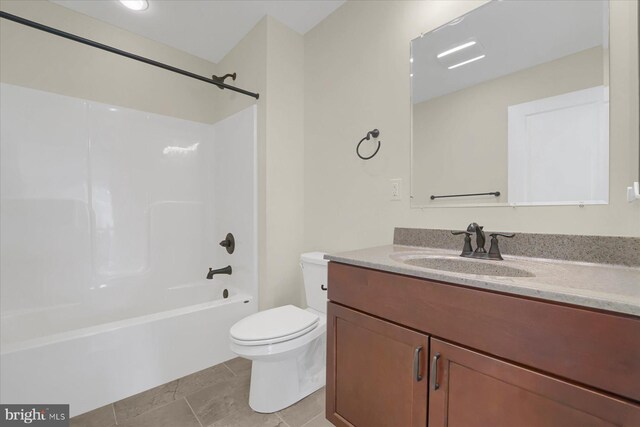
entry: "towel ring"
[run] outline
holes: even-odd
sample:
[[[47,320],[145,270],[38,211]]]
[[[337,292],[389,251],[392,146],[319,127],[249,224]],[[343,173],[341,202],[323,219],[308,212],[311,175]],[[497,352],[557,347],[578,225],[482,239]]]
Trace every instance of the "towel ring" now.
[[[370,131],[369,131],[365,137],[361,139],[357,145],[356,149],[356,153],[359,158],[363,160],[368,160],[372,158],[377,154],[381,147],[381,141],[377,141],[378,145],[374,153],[367,157],[361,155],[359,152],[360,147],[362,143],[366,140],[370,140],[371,137],[375,138],[379,138],[380,132],[378,129],[374,129]]]

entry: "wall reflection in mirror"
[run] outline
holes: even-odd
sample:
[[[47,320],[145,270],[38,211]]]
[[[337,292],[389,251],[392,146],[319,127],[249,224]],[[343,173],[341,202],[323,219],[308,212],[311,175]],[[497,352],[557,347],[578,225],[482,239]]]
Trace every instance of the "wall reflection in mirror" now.
[[[412,132],[412,207],[499,205],[539,205],[608,204],[609,145],[608,56],[609,13],[607,1],[493,1],[411,42]],[[460,196],[465,194],[496,193],[500,195]]]

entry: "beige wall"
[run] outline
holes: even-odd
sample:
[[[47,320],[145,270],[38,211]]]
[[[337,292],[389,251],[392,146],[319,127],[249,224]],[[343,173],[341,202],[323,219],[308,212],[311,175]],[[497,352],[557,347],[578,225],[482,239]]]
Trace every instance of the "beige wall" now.
[[[215,97],[220,90],[214,86],[68,40],[2,19],[0,23],[0,80],[3,82],[115,105],[202,122],[211,123],[216,104]],[[47,1],[4,1],[0,2],[0,9],[47,25],[126,50],[206,76],[218,73],[216,64],[102,22]]]
[[[638,178],[638,121],[637,18],[635,2],[615,1],[611,3],[611,138],[610,206],[441,208],[411,209],[409,200],[410,158],[409,40],[481,5],[480,1],[394,2],[349,1],[305,36],[305,249],[336,251],[391,243],[395,226],[459,229],[474,221],[484,224],[487,229],[555,233],[640,236],[640,203],[628,204],[625,199],[626,187]],[[381,130],[382,147],[376,158],[365,162],[355,157],[355,145],[366,132],[375,127]],[[391,178],[402,178],[402,201],[390,201]]]
[[[485,82],[414,105],[413,110],[413,157],[412,184],[413,206],[478,203],[487,204],[506,203],[508,199],[508,146],[508,106],[597,86],[604,85],[604,71],[603,48],[596,47]],[[483,192],[501,190],[501,197],[464,198],[430,201],[430,194],[451,194]]]
[[[260,308],[264,309],[285,304],[300,304],[303,293],[302,278],[298,262],[303,245],[304,207],[303,169],[304,165],[303,94],[303,78],[304,48],[303,37],[271,17],[265,17],[218,65],[221,73],[238,72],[238,78],[235,83],[242,87],[253,88],[260,93],[258,113],[258,186],[260,285]],[[216,121],[244,108],[252,102],[246,98],[228,91],[222,91]]]
[[[266,261],[266,190],[267,186],[266,177],[266,135],[267,117],[266,113],[267,87],[267,34],[268,18],[263,18],[218,64],[222,74],[237,72],[237,78],[234,84],[240,87],[250,88],[260,94],[257,112],[258,202],[258,247],[259,269],[259,303],[262,307],[267,292],[266,275],[267,268]],[[216,121],[228,116],[245,108],[253,102],[251,99],[234,92],[224,90],[220,95],[220,102],[216,114]]]
[[[274,19],[269,19],[267,68],[268,96],[267,102],[266,157],[266,246],[265,250],[266,276],[261,295],[261,308],[272,307],[290,303],[299,304],[304,293],[302,285],[302,276],[299,264],[299,257],[303,250],[304,212],[304,83],[304,44],[303,37]]]

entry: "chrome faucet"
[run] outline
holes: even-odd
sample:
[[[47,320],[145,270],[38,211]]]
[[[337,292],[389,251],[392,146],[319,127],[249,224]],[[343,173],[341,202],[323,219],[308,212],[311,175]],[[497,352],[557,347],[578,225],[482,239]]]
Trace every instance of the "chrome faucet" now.
[[[481,259],[498,260],[503,260],[499,249],[497,236],[501,236],[511,238],[516,235],[513,233],[504,233],[496,232],[490,234],[491,238],[491,246],[489,252],[487,252],[484,247],[486,242],[485,234],[483,230],[484,227],[474,222],[468,226],[466,231],[452,231],[452,235],[460,235],[464,233],[465,237],[463,250],[460,256],[465,257]],[[476,233],[476,249],[472,250],[471,239],[471,234]]]
[[[209,271],[206,277],[208,279],[212,279],[214,275],[218,274],[222,274],[231,275],[232,273],[232,268],[229,264],[228,266],[218,269],[215,270],[209,267]]]

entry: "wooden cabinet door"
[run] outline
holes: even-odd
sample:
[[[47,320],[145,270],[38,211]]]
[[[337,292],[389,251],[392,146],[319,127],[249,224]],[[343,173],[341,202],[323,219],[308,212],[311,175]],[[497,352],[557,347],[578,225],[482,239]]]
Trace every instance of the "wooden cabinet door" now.
[[[332,303],[328,303],[327,330],[327,419],[337,426],[376,427],[425,427],[427,420],[427,375],[425,371],[428,352],[428,336]]]
[[[640,426],[640,409],[638,405],[573,384],[432,338],[430,356],[429,427],[454,427],[534,427]]]

